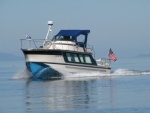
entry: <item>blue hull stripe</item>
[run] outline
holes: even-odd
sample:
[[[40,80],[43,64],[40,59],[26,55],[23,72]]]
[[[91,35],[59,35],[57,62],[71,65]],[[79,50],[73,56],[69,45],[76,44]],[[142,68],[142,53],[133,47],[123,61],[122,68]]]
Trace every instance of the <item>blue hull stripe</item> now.
[[[57,71],[53,69],[49,66],[46,65],[42,63],[34,62],[27,62],[26,64],[28,69],[30,70],[34,78],[39,79],[50,79],[52,77],[57,77],[61,75],[62,74]]]

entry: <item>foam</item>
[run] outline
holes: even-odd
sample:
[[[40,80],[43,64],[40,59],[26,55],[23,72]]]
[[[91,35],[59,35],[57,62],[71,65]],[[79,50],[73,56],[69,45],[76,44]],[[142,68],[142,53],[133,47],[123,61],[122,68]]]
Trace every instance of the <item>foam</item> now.
[[[27,68],[24,69],[15,74],[12,79],[28,79],[32,77],[32,74],[29,72]]]
[[[141,70],[135,70],[125,69],[119,68],[121,69],[117,69],[109,74],[103,74],[99,72],[84,73],[69,74],[65,75],[64,76],[65,79],[74,78],[85,78],[83,79],[87,78],[91,78],[102,77],[111,77],[120,76],[124,76],[139,75],[150,75],[150,70],[143,70],[145,71]]]
[[[139,75],[150,75],[150,70],[136,70],[124,69],[120,68],[118,69],[117,69],[109,74],[103,74],[99,72],[94,72],[88,73],[90,72],[86,73],[87,72],[81,73],[73,73],[75,74],[69,73],[65,73],[62,77],[62,79],[68,80],[69,79],[89,79],[99,77],[111,77],[120,76],[124,76]],[[20,71],[11,79],[28,79],[32,77],[32,74],[26,69],[24,69]]]
[[[112,73],[110,74],[113,75],[121,75],[119,76],[124,75],[150,75],[150,70],[137,70],[123,69],[121,68],[116,70]]]

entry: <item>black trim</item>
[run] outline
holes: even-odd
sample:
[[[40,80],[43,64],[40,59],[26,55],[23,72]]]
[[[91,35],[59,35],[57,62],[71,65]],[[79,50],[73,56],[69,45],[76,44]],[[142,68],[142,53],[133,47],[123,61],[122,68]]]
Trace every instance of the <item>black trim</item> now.
[[[20,49],[22,50],[24,54],[38,54],[43,55],[41,54],[46,55],[62,55],[63,51],[64,52],[76,53],[83,54],[92,55],[92,53],[88,53],[75,51],[63,50],[56,50],[58,49],[54,50],[44,49],[38,50],[40,49],[36,50],[38,49],[30,49],[32,50],[24,49]]]
[[[62,52],[58,50],[42,50],[44,49],[40,50],[34,50],[36,49],[30,50],[26,50],[22,49],[23,53],[26,54],[34,54],[38,55],[36,54],[45,55],[62,55]]]

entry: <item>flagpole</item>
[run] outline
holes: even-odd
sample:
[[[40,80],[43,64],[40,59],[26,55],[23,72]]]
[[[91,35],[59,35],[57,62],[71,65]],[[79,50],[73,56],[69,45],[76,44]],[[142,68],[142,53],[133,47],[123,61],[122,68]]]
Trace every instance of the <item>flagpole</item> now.
[[[30,44],[30,49],[31,47],[31,41],[32,39],[30,38],[32,37],[27,34],[26,35],[26,40],[28,40]]]

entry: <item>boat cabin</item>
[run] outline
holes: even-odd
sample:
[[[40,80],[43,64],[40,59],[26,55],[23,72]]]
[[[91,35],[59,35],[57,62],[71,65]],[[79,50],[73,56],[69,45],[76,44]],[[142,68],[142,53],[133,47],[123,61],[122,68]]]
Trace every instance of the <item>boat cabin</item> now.
[[[48,50],[46,49],[51,50],[65,50],[81,52],[85,52],[92,53],[93,51],[93,47],[91,45],[87,45],[87,41],[88,35],[90,32],[90,30],[61,30],[50,40],[46,38],[43,43],[43,40],[29,39],[31,40],[26,39],[22,39],[21,42],[21,46],[26,45],[26,43],[23,44],[23,41],[28,41],[29,43],[29,47],[33,49],[43,49]]]

